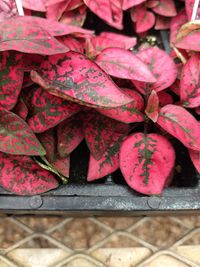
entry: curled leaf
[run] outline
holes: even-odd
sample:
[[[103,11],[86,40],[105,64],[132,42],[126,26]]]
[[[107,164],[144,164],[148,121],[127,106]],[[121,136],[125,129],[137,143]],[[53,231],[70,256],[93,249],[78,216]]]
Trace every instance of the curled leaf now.
[[[137,80],[151,83],[156,81],[156,80],[152,73],[146,65],[145,63],[144,63],[136,56],[131,52],[124,49],[118,48],[107,48],[102,51],[97,57],[95,61],[97,64],[109,74],[115,77],[126,79],[133,79]]]
[[[161,136],[157,134],[151,134],[135,133],[125,139],[121,146],[120,153],[120,168],[125,179],[128,185],[132,188],[141,193],[149,195],[154,195],[161,194],[163,189],[167,182],[169,176],[173,169],[175,161],[175,153],[173,147],[168,140]]]
[[[158,95],[157,95],[156,91],[152,90],[152,91],[148,99],[147,106],[145,110],[146,115],[154,122],[156,122],[158,118],[159,101]]]
[[[65,99],[77,102],[81,104],[96,107],[118,107],[131,102],[131,99],[127,96],[117,87],[106,73],[102,70],[93,62],[83,55],[72,51],[68,52],[69,53],[49,57],[47,61],[43,61],[39,74],[33,71],[31,73],[32,80],[40,85],[50,93],[58,96]]]

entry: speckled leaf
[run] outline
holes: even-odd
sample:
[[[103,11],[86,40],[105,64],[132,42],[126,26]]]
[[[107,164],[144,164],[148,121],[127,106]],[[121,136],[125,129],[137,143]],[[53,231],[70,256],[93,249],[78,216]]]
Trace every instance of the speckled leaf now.
[[[177,40],[181,39],[193,32],[193,31],[200,30],[200,20],[196,20],[194,21],[190,21],[182,25],[179,29],[177,36]]]
[[[58,186],[58,183],[54,176],[49,172],[43,169],[28,156],[21,156],[5,154],[0,152],[0,159],[1,163],[0,168],[0,185],[7,190],[13,193],[20,195],[33,195],[40,194],[55,188]]]
[[[149,90],[154,90],[157,92],[163,90],[173,84],[173,83],[176,79],[177,75],[177,69],[175,64],[171,58],[166,52],[162,50],[157,47],[152,47],[141,51],[136,55],[146,64],[147,64],[156,78],[157,80],[155,83],[148,85],[144,82],[132,81],[133,83],[136,87],[142,94],[146,94],[147,86],[149,86]]]
[[[160,109],[159,117],[156,123],[169,133],[178,139],[187,147],[191,149],[200,151],[200,125],[196,119],[185,109],[182,107],[170,104],[165,106]]]
[[[140,111],[143,109],[144,105],[144,101],[140,94],[137,92],[133,90],[125,88],[123,88],[123,90],[128,96],[132,98],[133,101],[130,103],[124,106],[118,107],[120,108],[108,109],[96,109],[97,111],[106,116],[125,123],[141,122],[144,120],[144,116],[143,115]]]
[[[12,51],[13,52],[4,51],[6,52],[0,53],[0,106],[1,106],[6,109],[11,110],[15,105],[22,87],[24,73],[22,69],[22,58],[23,58],[22,54],[16,53]]]
[[[174,92],[176,95],[180,96],[180,80],[179,79],[175,79],[177,80],[169,87],[170,91]]]
[[[182,73],[180,81],[180,96],[183,106],[187,107],[192,108],[200,106],[200,58],[198,54],[194,54],[187,62],[183,67]]]
[[[108,33],[107,35],[106,32],[104,36],[104,34],[99,35],[101,36],[96,36],[92,37],[89,39],[87,39],[86,45],[86,49],[87,53],[90,57],[94,57],[101,53],[101,51],[105,49],[105,48],[116,47],[127,49],[129,49],[135,46],[136,42],[136,38],[132,37],[125,36],[118,34],[111,33],[111,34]]]
[[[157,121],[158,117],[159,101],[158,95],[157,94],[155,90],[152,90],[152,91],[148,99],[147,106],[145,110],[146,115],[155,123]]]
[[[179,30],[182,25],[187,22],[187,17],[185,11],[186,10],[183,10],[176,15],[178,16],[176,16],[171,19],[170,32],[170,43],[172,44],[176,41],[176,37]]]
[[[106,117],[96,112],[88,112],[84,121],[83,122],[83,129],[85,138],[90,151],[95,159],[100,159],[106,150],[110,147],[113,142],[117,141],[120,136],[124,135],[124,133],[129,131],[131,127],[127,124],[121,123]]]
[[[69,177],[70,163],[70,157],[65,157],[67,158],[61,158],[63,159],[57,158],[52,164],[52,165],[58,172],[66,177]]]
[[[126,10],[134,6],[136,6],[142,3],[143,2],[147,1],[145,0],[123,0],[123,5],[122,6],[123,10]]]
[[[104,38],[111,39],[117,46],[117,42],[121,42],[123,43],[123,47],[122,48],[128,49],[132,48],[136,45],[137,41],[136,37],[132,37],[124,35],[111,32],[101,32],[99,36]]]
[[[39,84],[51,93],[60,97],[77,102],[81,104],[86,105],[97,107],[118,107],[131,102],[131,99],[126,96],[113,82],[107,74],[102,70],[93,62],[83,55],[72,51],[68,52],[69,53],[49,57],[49,59],[43,62],[42,66],[41,64],[40,76],[35,72],[31,72],[31,76],[33,81]]]
[[[118,169],[119,167],[119,152],[120,148],[121,140],[119,140],[113,144],[110,148],[108,148],[99,160],[95,159],[91,153],[90,156],[88,169],[87,180],[88,182],[96,180],[102,178],[107,175],[112,173]]]
[[[41,88],[38,88],[35,92],[31,99],[31,103],[29,103],[29,107],[31,105],[32,109],[30,111],[30,115],[28,120],[27,121],[30,127],[34,132],[38,133],[43,132],[50,128],[54,127],[62,121],[68,118],[76,113],[80,111],[80,106],[74,103],[66,101],[61,98],[54,96],[50,94],[46,91]]]
[[[200,175],[200,153],[199,151],[191,150],[193,149],[188,149],[190,157],[192,161],[194,166]]]
[[[108,0],[84,0],[84,2],[89,9],[98,16],[102,19],[107,23],[112,26],[120,30],[122,29],[122,10],[114,1]]]
[[[15,0],[1,0],[0,3],[0,22],[10,18],[18,15],[18,12],[16,6]]]
[[[35,1],[29,0],[21,0],[24,8],[37,11],[43,12],[47,11],[46,10],[43,0],[33,0]]]
[[[48,55],[62,53],[63,53],[69,50],[61,44],[55,39],[44,29],[40,26],[34,24],[35,20],[34,18],[32,23],[26,20],[26,16],[22,17],[18,17],[9,19],[0,23],[0,51],[10,50],[14,50],[26,53],[32,53]]]
[[[166,184],[168,178],[173,169],[175,161],[175,153],[173,147],[169,141],[163,137],[157,134],[151,134],[135,133],[125,139],[121,146],[120,153],[120,168],[125,179],[128,185],[135,190],[141,193],[148,195],[156,195],[161,194],[163,189]]]
[[[6,110],[0,109],[0,151],[3,152],[11,154],[26,155],[45,155],[45,151],[30,128],[28,126],[23,119],[22,119],[15,114],[11,112]]]
[[[21,97],[19,97],[18,101],[13,110],[11,111],[16,114],[24,120],[26,120],[26,119],[28,115],[28,109],[26,105]]]
[[[152,8],[153,11],[158,14],[163,16],[170,17],[176,16],[177,13],[176,10],[175,4],[173,0],[159,0],[159,4],[156,7]]]
[[[92,34],[93,32],[94,31],[87,30],[74,25],[65,25],[62,23],[43,18],[31,16],[24,16],[18,17],[17,21],[21,21],[24,23],[40,27],[44,30],[48,32],[50,35],[55,36],[61,36],[75,33]]]
[[[124,49],[118,48],[108,48],[104,50],[97,56],[96,60],[95,60],[97,64],[109,74],[115,77],[126,79],[133,79],[146,82],[155,82],[156,80],[154,76],[145,63],[144,63],[135,55],[131,52]]]
[[[56,157],[56,132],[55,128],[52,128],[42,133],[38,134],[37,133],[37,137],[44,148],[45,148],[46,154],[45,156],[47,160],[51,163],[55,161]]]
[[[158,92],[159,104],[160,107],[162,107],[168,104],[173,104],[174,101],[172,96],[168,93],[164,91],[160,91],[162,92]]]
[[[155,29],[158,30],[165,30],[170,28],[171,23],[171,19],[170,17],[166,17],[158,15],[156,17]]]
[[[77,115],[69,119],[64,121],[58,125],[57,130],[57,150],[60,157],[63,158],[70,154],[82,141],[84,138],[82,127],[82,122],[78,114]]]
[[[135,30],[137,33],[141,33],[145,32],[150,29],[152,28],[155,23],[155,15],[151,12],[146,10],[148,9],[144,6],[146,5],[141,4],[131,9],[131,18],[134,23],[135,21]]]
[[[81,42],[80,42],[76,39],[71,36],[60,36],[62,37],[58,37],[57,40],[67,47],[69,48],[69,50],[81,53],[82,54],[84,54],[84,48]]]
[[[46,7],[46,18],[51,20],[54,21],[59,21],[59,20],[62,16],[66,9],[68,5],[68,1],[61,1],[63,2],[58,2],[52,5]]]

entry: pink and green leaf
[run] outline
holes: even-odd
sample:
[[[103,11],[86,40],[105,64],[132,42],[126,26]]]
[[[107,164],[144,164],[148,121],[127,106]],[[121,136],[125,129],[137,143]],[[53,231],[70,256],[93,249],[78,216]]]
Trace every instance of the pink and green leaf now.
[[[137,80],[151,83],[156,82],[156,79],[150,70],[145,63],[144,63],[135,55],[131,52],[121,48],[107,48],[102,51],[97,57],[95,61],[100,67],[110,75],[114,76],[115,77],[126,79],[133,79]]]
[[[200,106],[200,58],[198,54],[194,54],[187,62],[183,67],[180,82],[180,96],[182,104],[186,107],[192,108]]]
[[[1,61],[0,68],[0,106],[6,109],[11,110],[16,104],[22,87],[24,72],[22,68],[22,63],[23,55],[18,53],[5,51],[6,52],[0,53],[0,63]]]
[[[23,119],[22,119],[15,114],[9,111],[0,108],[0,151],[6,153],[20,155],[45,155],[45,151],[44,149],[32,131]]]
[[[46,91],[41,88],[38,88],[34,93],[31,99],[31,104],[29,101],[29,106],[33,107],[30,111],[30,115],[28,121],[27,121],[31,129],[36,133],[44,132],[48,129],[53,127],[60,123],[62,121],[70,117],[80,111],[80,106],[75,103],[70,102],[56,96],[54,96],[50,94]]]
[[[6,21],[0,22],[0,37],[1,35],[0,44],[0,51],[10,50],[14,50],[19,51],[25,53],[31,53],[35,54],[49,55],[67,52],[69,50],[61,44],[44,29],[40,25],[35,25],[34,20],[33,23],[27,21],[25,16],[21,17],[12,18]]]
[[[18,101],[13,110],[11,111],[20,117],[24,120],[26,120],[26,119],[28,115],[28,109],[25,103],[21,97],[19,97]]]
[[[176,16],[171,19],[170,32],[170,43],[172,44],[176,41],[176,37],[180,28],[183,24],[187,22],[187,17],[185,11],[186,10],[183,10],[176,15],[178,16]]]
[[[188,148],[195,150],[200,151],[200,125],[196,119],[185,109],[182,107],[170,104],[161,108],[157,122],[158,125],[162,127],[162,128],[173,136],[178,139]]]
[[[18,16],[18,12],[16,7],[16,3],[15,0],[1,0],[0,3],[0,22],[10,18],[13,17]]]
[[[4,153],[0,153],[0,158],[1,162],[0,171],[0,185],[7,190],[13,193],[20,195],[34,195],[43,193],[58,187],[58,183],[54,176],[48,171],[43,169],[36,163],[30,157],[26,156],[11,155]]]
[[[159,104],[159,98],[156,92],[157,91],[152,90],[152,91],[148,99],[147,106],[145,110],[145,112],[149,119],[150,118],[154,123],[156,122],[158,118]]]
[[[177,68],[171,57],[164,51],[157,47],[150,47],[152,48],[148,48],[141,51],[137,54],[138,58],[142,60],[150,69],[156,78],[157,80],[155,83],[147,85],[146,83],[138,81],[133,79],[132,81],[133,83],[136,87],[142,94],[146,94],[147,90],[154,90],[157,92],[161,91],[173,84],[176,79],[177,75]]]
[[[40,85],[50,93],[58,96],[65,99],[77,102],[81,104],[96,107],[111,107],[109,108],[121,106],[131,102],[131,99],[122,92],[113,82],[110,77],[93,62],[83,55],[72,51],[68,52],[69,53],[49,57],[48,60],[44,61],[42,65],[39,74],[35,72],[31,72],[32,80]]]
[[[144,106],[144,101],[140,94],[137,92],[133,90],[125,88],[123,88],[123,90],[131,99],[132,97],[132,102],[126,105],[122,106],[118,108],[110,109],[96,109],[97,111],[106,116],[119,121],[126,123],[142,122],[144,119],[144,117],[141,111],[143,110]]]
[[[160,195],[173,169],[175,161],[175,153],[173,147],[169,141],[163,137],[157,134],[151,134],[135,133],[125,139],[121,146],[120,153],[120,168],[125,179],[128,185],[132,188],[138,192],[149,195]]]
[[[122,6],[123,10],[126,10],[134,6],[136,6],[146,1],[147,0],[123,0],[123,5]]]
[[[152,8],[153,11],[158,14],[164,16],[168,17],[172,17],[176,16],[177,13],[174,1],[172,0],[159,0],[159,4],[156,7]]]
[[[58,125],[57,130],[57,150],[60,157],[61,158],[67,157],[82,141],[84,138],[82,126],[82,122],[78,114],[77,115],[71,118],[64,121]]]
[[[130,126],[127,124],[121,123],[106,117],[96,112],[88,112],[86,118],[83,122],[83,128],[85,139],[90,151],[95,159],[99,160],[107,149],[112,145],[112,143],[117,141],[119,137],[120,137],[126,133],[130,130]]]

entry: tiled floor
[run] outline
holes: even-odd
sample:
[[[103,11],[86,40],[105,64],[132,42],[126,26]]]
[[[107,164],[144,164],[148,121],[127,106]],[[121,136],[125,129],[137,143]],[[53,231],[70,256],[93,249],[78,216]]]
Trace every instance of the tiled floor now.
[[[33,216],[18,216],[16,217],[5,217],[0,219],[0,267],[83,267],[96,267],[100,266],[115,267],[166,267],[170,266],[175,267],[195,267],[200,266],[200,216],[154,217],[97,217],[81,218]]]

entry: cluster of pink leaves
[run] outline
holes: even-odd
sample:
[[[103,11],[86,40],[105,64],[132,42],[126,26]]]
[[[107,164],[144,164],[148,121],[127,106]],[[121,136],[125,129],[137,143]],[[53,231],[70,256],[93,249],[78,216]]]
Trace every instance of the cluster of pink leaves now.
[[[70,153],[85,139],[90,152],[87,181],[99,179],[115,171],[120,168],[125,180],[129,186],[139,192],[150,195],[161,194],[163,189],[172,178],[175,165],[175,152],[170,140],[175,137],[188,148],[190,156],[196,168],[200,173],[200,124],[191,113],[190,108],[199,115],[200,111],[199,67],[200,59],[198,52],[200,48],[199,43],[195,41],[200,33],[200,23],[187,24],[194,1],[186,1],[186,14],[184,10],[177,14],[173,1],[166,0],[117,0],[113,1],[103,0],[44,0],[36,1],[22,0],[25,13],[24,17],[17,17],[14,1],[4,0],[0,7],[1,20],[0,25],[0,74],[1,78],[0,85],[0,155],[1,159],[0,176],[0,185],[12,192],[24,195],[38,194],[57,187],[58,183],[54,175],[37,164],[32,156],[45,157],[53,170],[65,177],[69,177]],[[92,32],[81,27],[85,20],[88,8],[111,26],[121,29],[123,10],[129,10],[137,33],[144,33],[154,25],[156,16],[156,29],[160,29],[160,25],[168,24],[170,16],[170,42],[174,50],[170,55],[156,46],[140,49],[134,53],[130,51],[136,44],[136,38],[109,32],[103,32],[97,36]],[[144,131],[139,132],[134,130],[138,124],[144,125]],[[183,61],[178,64],[173,63],[177,56]],[[39,11],[42,17],[33,16],[35,11]],[[175,104],[174,93],[179,99]]]

